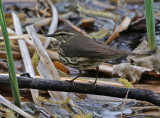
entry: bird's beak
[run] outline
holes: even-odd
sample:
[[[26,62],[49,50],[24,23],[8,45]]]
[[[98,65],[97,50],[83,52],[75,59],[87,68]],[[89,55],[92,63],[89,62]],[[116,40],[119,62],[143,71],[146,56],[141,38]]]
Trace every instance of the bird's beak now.
[[[47,37],[55,37],[55,35],[53,34],[47,34],[43,36]]]

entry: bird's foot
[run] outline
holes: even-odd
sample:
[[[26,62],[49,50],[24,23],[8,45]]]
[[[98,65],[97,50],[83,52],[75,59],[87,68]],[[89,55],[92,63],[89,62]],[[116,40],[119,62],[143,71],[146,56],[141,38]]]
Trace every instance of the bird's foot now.
[[[71,80],[65,80],[70,83],[71,83],[74,88],[75,88],[74,82],[75,78]]]
[[[93,81],[95,82],[89,81],[89,83],[93,84],[96,89],[96,86],[97,80]]]
[[[20,74],[20,76],[26,77],[30,77],[31,79],[31,77],[30,73],[25,72],[25,73]]]

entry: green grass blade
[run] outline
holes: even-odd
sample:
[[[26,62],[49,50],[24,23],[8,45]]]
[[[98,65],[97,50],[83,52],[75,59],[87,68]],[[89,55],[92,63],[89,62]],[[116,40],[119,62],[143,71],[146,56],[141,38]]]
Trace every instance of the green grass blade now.
[[[155,50],[156,49],[155,36],[155,26],[154,11],[154,5],[153,7],[154,3],[154,0],[143,0],[145,1],[145,5],[146,19],[147,33],[149,47],[151,50]]]
[[[11,50],[11,48],[8,35],[6,24],[4,16],[2,4],[2,0],[0,0],[0,23],[2,30],[3,35],[5,40],[3,41],[5,41],[5,45],[7,54],[8,64],[8,69],[10,77],[10,81],[12,92],[15,105],[18,105],[16,106],[21,107],[20,97],[19,90],[18,86],[17,79],[14,66],[13,58]]]

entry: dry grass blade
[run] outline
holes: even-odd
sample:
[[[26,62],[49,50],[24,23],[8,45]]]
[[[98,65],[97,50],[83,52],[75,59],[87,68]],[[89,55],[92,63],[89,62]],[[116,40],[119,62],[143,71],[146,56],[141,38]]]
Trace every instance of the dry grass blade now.
[[[115,20],[119,17],[118,16],[110,12],[106,12],[102,11],[92,10],[86,9],[86,8],[79,5],[77,5],[78,9],[79,12],[83,14],[85,14],[91,16],[97,16],[111,19]]]
[[[18,39],[24,39],[26,43],[27,43],[31,46],[34,47],[33,42],[30,40],[28,39],[30,38],[28,34],[24,34],[20,35],[17,36],[17,34],[16,36],[14,31],[14,35],[10,36],[9,37],[10,41],[11,40],[15,39],[13,40]],[[43,42],[48,38],[41,34],[38,34],[38,36],[41,40]],[[0,40],[4,40],[4,39],[1,35]],[[53,37],[52,40],[56,41],[55,37],[54,39]]]
[[[7,31],[9,35],[15,35],[15,32],[9,28],[7,28]],[[2,32],[1,26],[0,28],[0,32]]]
[[[19,39],[28,38],[28,36],[26,35],[22,35],[18,36],[14,35],[13,36],[9,36],[9,38],[10,40],[15,39]],[[4,38],[2,37],[0,37],[0,40],[4,40]]]
[[[19,108],[11,102],[6,99],[2,96],[0,94],[0,103],[4,104],[2,105],[6,105],[6,106],[20,114],[26,118],[35,118],[33,117]]]
[[[35,47],[40,57],[40,61],[38,65],[38,70],[40,74],[43,77],[41,78],[47,79],[45,78],[50,79],[59,80],[60,78],[57,71],[56,70],[51,60],[50,59],[50,58],[45,50],[45,49],[39,39],[37,35],[36,34],[35,30],[34,30],[33,26],[27,26],[26,28],[33,41],[35,45]],[[54,92],[49,92],[53,99],[60,100],[62,100],[62,95],[60,93]]]
[[[19,39],[18,42],[20,49],[23,60],[23,64],[24,62],[26,72],[30,74],[32,78],[33,77],[34,78],[35,76],[34,69],[33,69],[29,53],[28,49],[24,40],[23,39]],[[15,30],[17,35],[21,35],[23,34],[20,22],[18,17],[13,11],[12,15],[14,24],[15,27],[16,25]],[[40,103],[37,99],[37,98],[39,95],[38,90],[31,89],[31,92],[33,100],[37,105],[40,105]]]
[[[66,19],[60,18],[58,19],[66,23],[71,26],[74,30],[86,36],[88,36],[88,34],[84,31],[79,28],[68,20]]]
[[[56,30],[58,23],[58,13],[56,7],[52,4],[51,0],[47,0],[51,8],[52,12],[52,19],[51,23],[48,34],[53,34]],[[50,42],[51,38],[49,37],[48,37],[45,42],[44,47],[47,48]]]
[[[128,28],[129,25],[131,21],[131,20],[128,16],[126,17],[125,17],[121,24],[119,26],[108,39],[105,43],[108,44],[112,41],[119,36],[119,33]]]
[[[40,27],[48,25],[50,22],[51,24],[51,20],[53,19],[49,18],[44,18],[46,19],[43,19],[39,21],[34,23],[33,26],[36,27]]]

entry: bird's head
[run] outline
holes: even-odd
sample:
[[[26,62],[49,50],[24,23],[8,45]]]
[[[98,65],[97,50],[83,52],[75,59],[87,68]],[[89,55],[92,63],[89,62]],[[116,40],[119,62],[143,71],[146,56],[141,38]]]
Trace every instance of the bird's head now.
[[[62,42],[67,42],[65,41],[69,39],[69,38],[75,34],[75,32],[71,30],[67,29],[61,29],[63,30],[58,30],[53,34],[44,35],[47,37],[52,37],[56,38],[56,39],[60,45]]]

